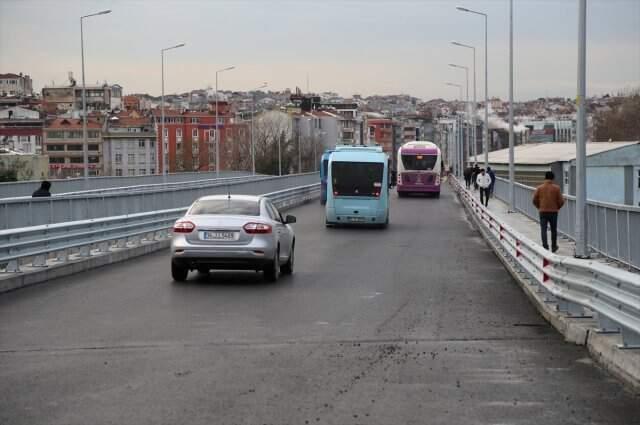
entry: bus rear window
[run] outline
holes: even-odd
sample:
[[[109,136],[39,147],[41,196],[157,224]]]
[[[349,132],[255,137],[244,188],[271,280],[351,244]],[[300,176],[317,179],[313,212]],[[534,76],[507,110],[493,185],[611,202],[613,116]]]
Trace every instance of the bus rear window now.
[[[332,187],[335,196],[379,196],[382,190],[384,164],[378,163],[354,162],[332,162]]]
[[[429,155],[407,154],[402,154],[401,156],[403,165],[406,170],[432,170],[436,163],[437,155]]]

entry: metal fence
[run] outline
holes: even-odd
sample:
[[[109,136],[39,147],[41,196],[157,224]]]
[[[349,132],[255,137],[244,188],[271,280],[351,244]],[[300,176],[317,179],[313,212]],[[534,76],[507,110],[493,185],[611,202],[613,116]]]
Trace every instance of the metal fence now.
[[[640,269],[640,207],[587,200],[587,235],[588,243],[591,249],[605,256],[609,257],[636,269]],[[533,193],[535,188],[517,183],[515,183],[515,209],[534,220],[539,222],[539,214],[532,202]],[[565,195],[566,201],[565,206],[560,210],[558,218],[558,232],[574,240],[575,219],[576,211],[574,196]],[[509,203],[508,189],[509,181],[497,177],[494,190],[496,198]]]
[[[266,177],[223,182],[214,180],[157,187],[153,186],[143,191],[81,194],[77,196],[42,198],[14,198],[0,201],[0,229],[9,229],[121,215],[183,207],[190,205],[196,198],[206,195],[228,193],[256,195],[314,183],[320,181],[317,172],[277,177]]]
[[[0,231],[0,267],[4,268],[4,273],[20,273],[25,265],[37,268],[66,263],[71,259],[80,259],[106,253],[113,250],[136,247],[140,245],[164,240],[169,237],[169,230],[175,221],[185,213],[188,206],[184,207],[112,217],[35,226],[25,228]],[[264,194],[280,209],[286,209],[319,197],[320,189],[319,182]]]
[[[86,181],[82,178],[74,178],[68,179],[50,180],[52,184],[52,193],[58,193],[77,192],[85,190],[90,190],[129,186],[135,186],[165,183],[162,175],[146,175],[144,176],[133,176],[129,177],[119,176],[91,177]],[[0,198],[5,198],[25,196],[30,196],[40,185],[40,180],[33,180],[31,181],[7,182],[0,183]],[[184,173],[167,174],[167,183],[174,183],[190,181],[212,179],[219,176],[214,172],[186,172]],[[221,171],[219,177],[232,177],[247,176],[251,174],[244,171]]]
[[[556,310],[569,316],[578,317],[589,316],[596,313],[600,332],[620,332],[623,340],[622,348],[640,348],[640,275],[593,261],[561,256],[551,253],[519,233],[482,205],[476,197],[462,186],[454,177],[449,178],[460,197],[483,228],[483,232],[499,254],[526,274],[529,283],[535,291],[543,295],[545,303],[556,303]]]

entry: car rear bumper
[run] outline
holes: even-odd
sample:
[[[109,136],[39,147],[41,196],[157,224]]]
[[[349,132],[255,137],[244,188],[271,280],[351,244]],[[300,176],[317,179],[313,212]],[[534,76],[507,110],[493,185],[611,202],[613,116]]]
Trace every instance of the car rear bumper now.
[[[274,249],[266,246],[254,246],[250,245],[246,246],[222,247],[218,246],[212,247],[205,247],[181,244],[173,244],[171,248],[172,258],[173,263],[193,269],[204,267],[211,269],[238,270],[249,270],[260,269],[269,264],[274,258]]]

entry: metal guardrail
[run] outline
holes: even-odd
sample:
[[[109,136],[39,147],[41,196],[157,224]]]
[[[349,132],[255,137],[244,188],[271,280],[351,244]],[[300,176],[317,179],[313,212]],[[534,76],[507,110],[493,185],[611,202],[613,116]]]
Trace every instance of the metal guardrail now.
[[[587,235],[589,247],[593,250],[605,256],[609,257],[636,269],[640,269],[640,207],[587,200]],[[515,209],[534,220],[539,222],[539,214],[532,202],[533,193],[535,188],[521,184],[515,182]],[[575,239],[574,235],[575,223],[575,196],[565,195],[566,205],[559,211],[558,220],[558,232],[571,239]],[[508,202],[508,181],[497,177],[494,190],[495,196],[504,202]]]
[[[148,192],[154,190],[168,190],[174,188],[180,188],[213,184],[219,183],[222,184],[245,181],[263,179],[270,177],[263,175],[246,175],[248,176],[225,177],[187,181],[174,183],[164,183],[137,185],[132,186],[112,187],[101,189],[84,190],[75,192],[57,193],[53,193],[51,197],[60,198],[80,197],[88,195],[97,195],[123,193],[135,193]],[[31,196],[20,196],[0,199],[0,205],[13,201],[27,201],[33,199]]]
[[[596,313],[601,332],[621,332],[623,343],[619,348],[640,348],[640,275],[593,261],[560,256],[546,250],[521,234],[502,221],[484,206],[451,175],[450,181],[462,200],[487,231],[491,238],[490,242],[499,249],[501,255],[526,273],[532,286],[545,297],[546,302],[556,303],[558,311],[573,317],[581,317],[588,316],[590,312]]]
[[[0,229],[9,229],[114,216],[183,207],[190,204],[198,197],[211,194],[237,193],[258,195],[297,186],[311,184],[320,180],[317,173],[301,174],[251,179],[242,178],[232,181],[209,181],[195,182],[148,188],[141,191],[97,193],[66,197],[34,198],[22,198],[0,201]]]
[[[163,175],[155,175],[135,176],[116,176],[90,177],[87,182],[82,178],[58,179],[51,179],[53,193],[58,193],[77,192],[86,190],[105,189],[114,187],[135,186],[164,183]],[[237,177],[250,175],[250,173],[243,171],[221,171],[219,176],[214,172],[188,172],[169,174],[167,176],[167,183],[176,183],[188,181],[212,179],[218,177]],[[40,186],[40,180],[33,180],[29,181],[9,182],[0,182],[0,199],[3,198],[29,196]]]
[[[93,255],[103,254],[116,249],[130,248],[167,239],[170,235],[169,230],[175,221],[185,213],[188,207],[110,217],[0,231],[0,265],[4,266],[5,273],[20,273],[23,266],[44,267],[68,262],[72,256],[77,259],[89,258]],[[299,186],[265,194],[278,208],[286,209],[319,197],[320,189],[319,183],[309,185]]]

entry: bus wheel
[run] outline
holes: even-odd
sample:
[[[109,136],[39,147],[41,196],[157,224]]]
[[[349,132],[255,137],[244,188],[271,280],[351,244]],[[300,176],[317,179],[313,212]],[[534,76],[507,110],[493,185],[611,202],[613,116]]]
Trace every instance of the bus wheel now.
[[[403,192],[398,191],[397,193],[399,198],[401,198],[405,197],[405,193]]]
[[[435,198],[439,198],[440,196],[440,192],[436,192],[435,194]]]

